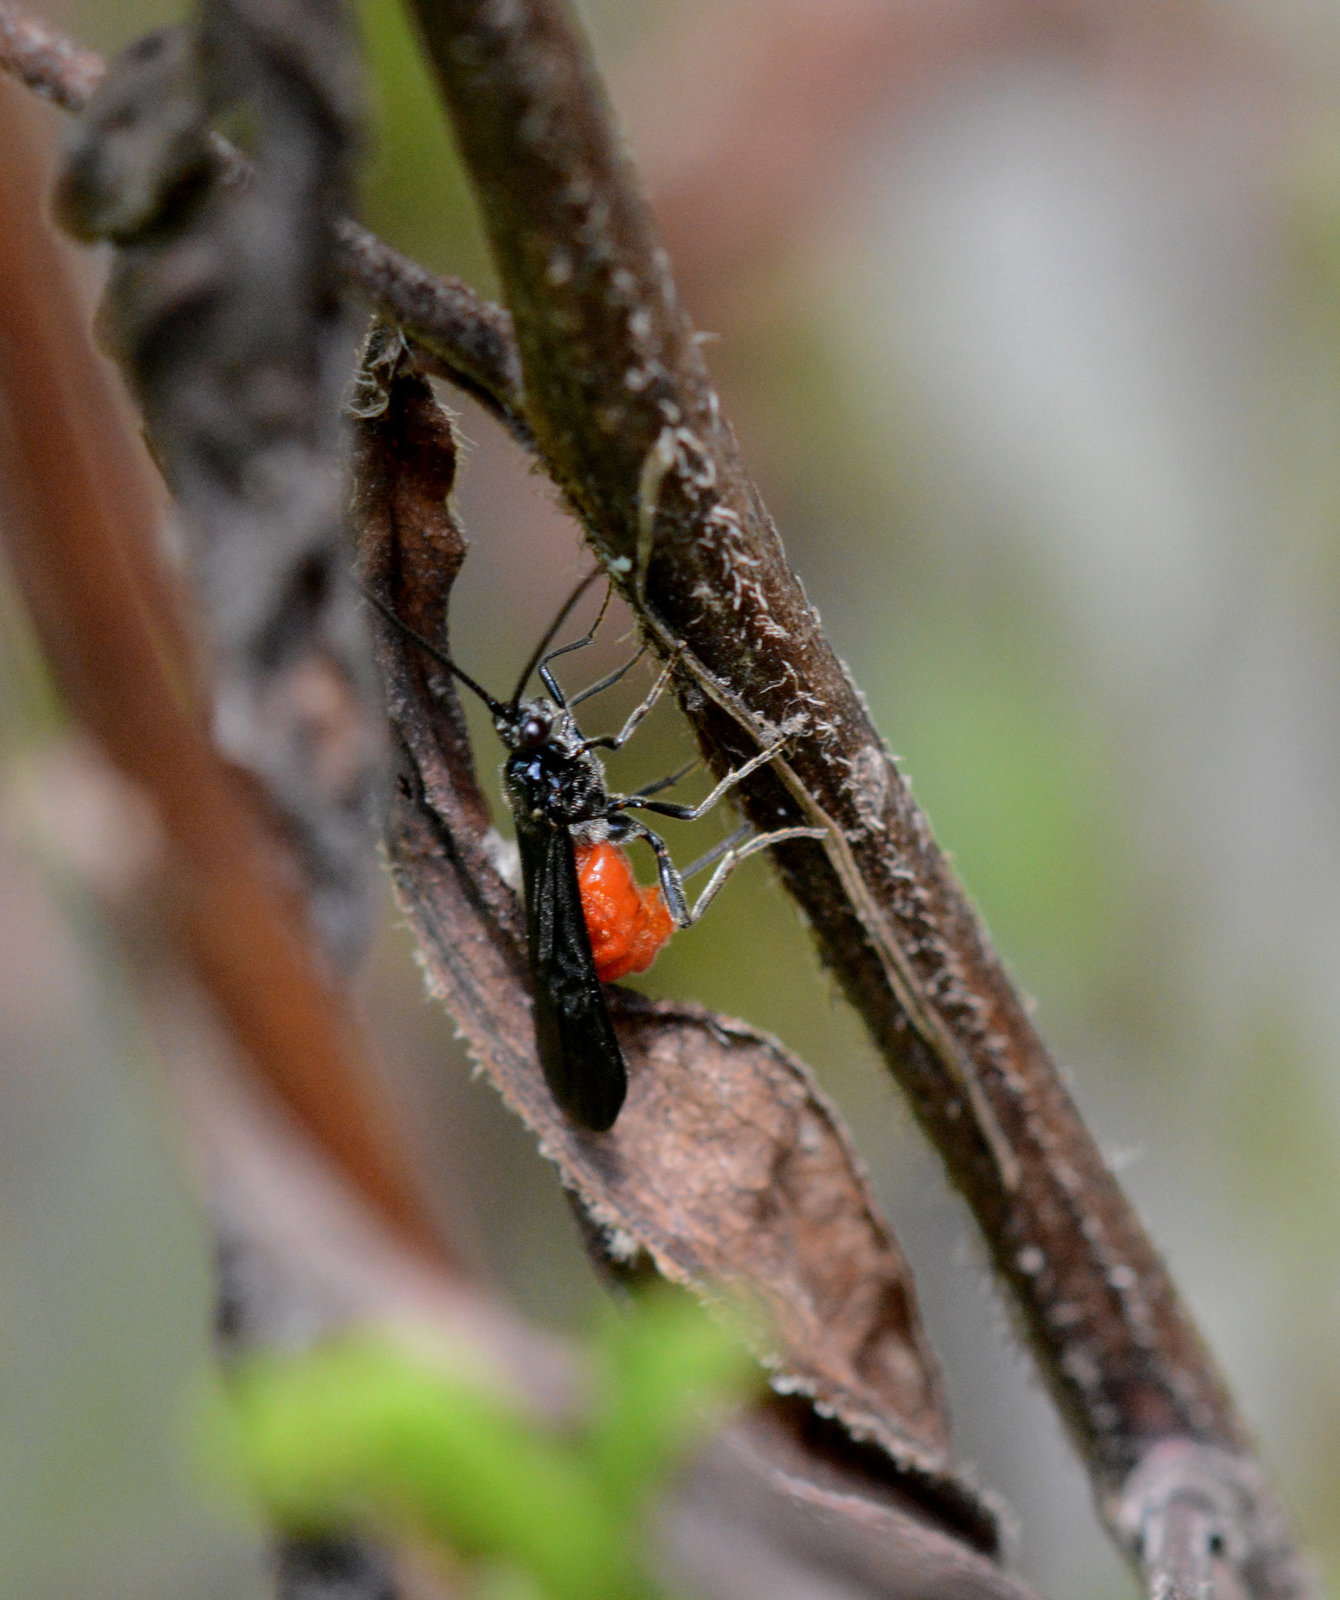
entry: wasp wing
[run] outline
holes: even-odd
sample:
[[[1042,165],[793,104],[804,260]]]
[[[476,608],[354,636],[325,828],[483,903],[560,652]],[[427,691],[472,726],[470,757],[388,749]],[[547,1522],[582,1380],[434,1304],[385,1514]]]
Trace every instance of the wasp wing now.
[[[534,985],[537,1050],[548,1086],[557,1103],[575,1122],[596,1132],[612,1127],[625,1098],[627,1077],[625,1064],[595,967],[581,902],[572,837],[565,827],[517,818],[517,834],[527,909],[530,966]]]

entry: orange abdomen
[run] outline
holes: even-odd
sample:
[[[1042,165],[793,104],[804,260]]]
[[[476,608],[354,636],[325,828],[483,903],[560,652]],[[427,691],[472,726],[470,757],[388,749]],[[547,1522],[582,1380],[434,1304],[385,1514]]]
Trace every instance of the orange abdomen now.
[[[658,886],[639,888],[624,850],[608,842],[594,844],[576,843],[576,861],[583,909],[598,978],[606,982],[646,970],[676,928]]]

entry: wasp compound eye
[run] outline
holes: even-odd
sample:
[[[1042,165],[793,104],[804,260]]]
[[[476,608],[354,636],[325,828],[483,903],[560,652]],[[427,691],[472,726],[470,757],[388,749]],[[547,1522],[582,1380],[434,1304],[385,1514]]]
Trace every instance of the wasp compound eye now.
[[[499,727],[505,743],[525,756],[547,745],[553,733],[553,718],[549,711],[531,705],[509,730]]]

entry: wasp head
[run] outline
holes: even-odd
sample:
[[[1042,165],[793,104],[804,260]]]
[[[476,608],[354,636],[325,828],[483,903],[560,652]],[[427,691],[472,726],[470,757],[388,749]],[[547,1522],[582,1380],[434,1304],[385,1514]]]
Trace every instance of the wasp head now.
[[[495,719],[495,726],[501,740],[508,749],[518,754],[529,754],[541,748],[552,739],[558,710],[546,699],[541,698],[513,707],[506,707]]]

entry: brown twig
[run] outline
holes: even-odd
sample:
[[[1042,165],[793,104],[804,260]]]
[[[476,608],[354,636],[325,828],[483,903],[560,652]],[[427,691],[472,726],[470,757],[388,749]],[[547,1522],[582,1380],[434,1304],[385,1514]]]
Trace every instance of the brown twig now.
[[[399,1239],[439,1264],[450,1259],[406,1172],[390,1114],[368,1074],[349,1016],[312,950],[304,907],[280,875],[271,821],[214,750],[185,704],[185,626],[161,577],[157,537],[162,502],[107,365],[92,349],[66,251],[51,234],[45,218],[45,177],[11,85],[0,82],[0,270],[8,287],[0,300],[0,465],[9,503],[4,523],[10,564],[49,662],[72,712],[152,806],[165,843],[164,907],[199,981],[227,1023],[235,1060],[251,1069]]]
[[[525,413],[520,359],[513,337],[509,313],[481,299],[462,281],[429,273],[350,220],[344,218],[335,226],[343,269],[377,309],[396,322],[412,342],[419,366],[453,383],[499,417],[519,443],[534,448]]]
[[[121,55],[87,100],[58,185],[57,208],[72,232],[117,243],[103,324],[137,396],[158,463],[175,497],[178,524],[212,650],[212,721],[219,752],[245,777],[251,806],[290,891],[283,929],[309,961],[347,975],[366,944],[376,904],[375,823],[386,766],[385,721],[357,594],[350,585],[342,405],[354,331],[336,282],[330,224],[350,185],[356,108],[351,43],[340,11],[299,1],[255,7],[246,0],[203,0],[198,27],[152,34]],[[360,1539],[319,1540],[283,1535],[274,1553],[280,1593],[392,1594],[389,1557]],[[399,1184],[397,1222],[433,1239],[382,1129],[354,1122],[340,1129],[381,1162],[359,1176]],[[210,124],[245,103],[254,135],[255,159],[244,176],[219,166]],[[248,1278],[236,1294],[223,1271],[219,1327],[229,1350],[255,1333]],[[287,1060],[267,1064],[285,1086],[302,1070]],[[220,1263],[230,1262],[229,1229],[219,1214]],[[312,996],[338,1016],[343,1008],[334,996]]]
[[[346,217],[335,224],[339,266],[373,306],[395,319],[416,344],[423,364],[458,385],[496,415],[523,444],[531,444],[521,389],[521,375],[508,312],[482,299],[463,281],[430,273]],[[81,112],[105,74],[106,65],[95,53],[81,48],[43,22],[0,0],[0,68],[67,111]],[[245,181],[246,162],[218,138],[211,141],[212,152],[235,180]]]
[[[385,721],[358,598],[349,581],[342,401],[356,340],[331,257],[330,221],[351,186],[355,118],[351,43],[333,19],[296,0],[254,16],[246,0],[205,0],[199,29],[152,34],[118,57],[89,101],[67,150],[56,198],[62,221],[82,238],[111,239],[118,247],[103,310],[104,330],[134,389],[157,460],[173,496],[185,556],[211,647],[214,737],[224,755],[251,777],[306,902],[325,958],[346,974],[364,952],[378,876],[372,848],[386,769]],[[209,126],[244,100],[253,111],[256,153],[245,183],[218,182]]]
[[[1249,1460],[1249,1435],[1165,1268],[1085,1128],[1023,1006],[789,570],[757,491],[742,467],[645,207],[612,131],[598,80],[568,8],[557,0],[524,0],[503,10],[479,0],[423,0],[415,7],[479,198],[522,351],[529,418],[548,465],[663,651],[682,650],[684,701],[717,765],[786,732],[785,788],[769,776],[747,786],[742,807],[759,826],[820,819],[831,829],[827,851],[795,844],[777,852],[829,965],[862,1015],[977,1217],[1056,1401],[1089,1466],[1108,1524],[1155,1583],[1150,1522],[1133,1538],[1120,1513],[1131,1476],[1160,1441],[1180,1439],[1210,1460]],[[1262,1488],[1239,1574],[1260,1600],[1313,1592],[1294,1548]]]
[[[171,909],[202,980],[241,1043],[244,1057],[375,1209],[405,1238],[440,1260],[442,1245],[402,1168],[388,1112],[369,1083],[350,1022],[309,952],[299,908],[277,879],[273,846],[244,790],[216,756],[182,697],[184,684],[144,599],[160,584],[157,532],[161,500],[108,368],[87,341],[85,311],[72,285],[67,256],[44,222],[43,174],[16,95],[1,85],[4,160],[0,165],[0,269],[7,288],[0,300],[0,378],[7,396],[0,447],[3,454],[8,560],[56,678],[73,712],[128,777],[154,802],[171,853]]]
[[[37,18],[29,16],[8,4],[0,7],[0,60],[6,70],[30,89],[69,112],[80,111],[103,75],[104,63],[95,53],[79,46]]]

